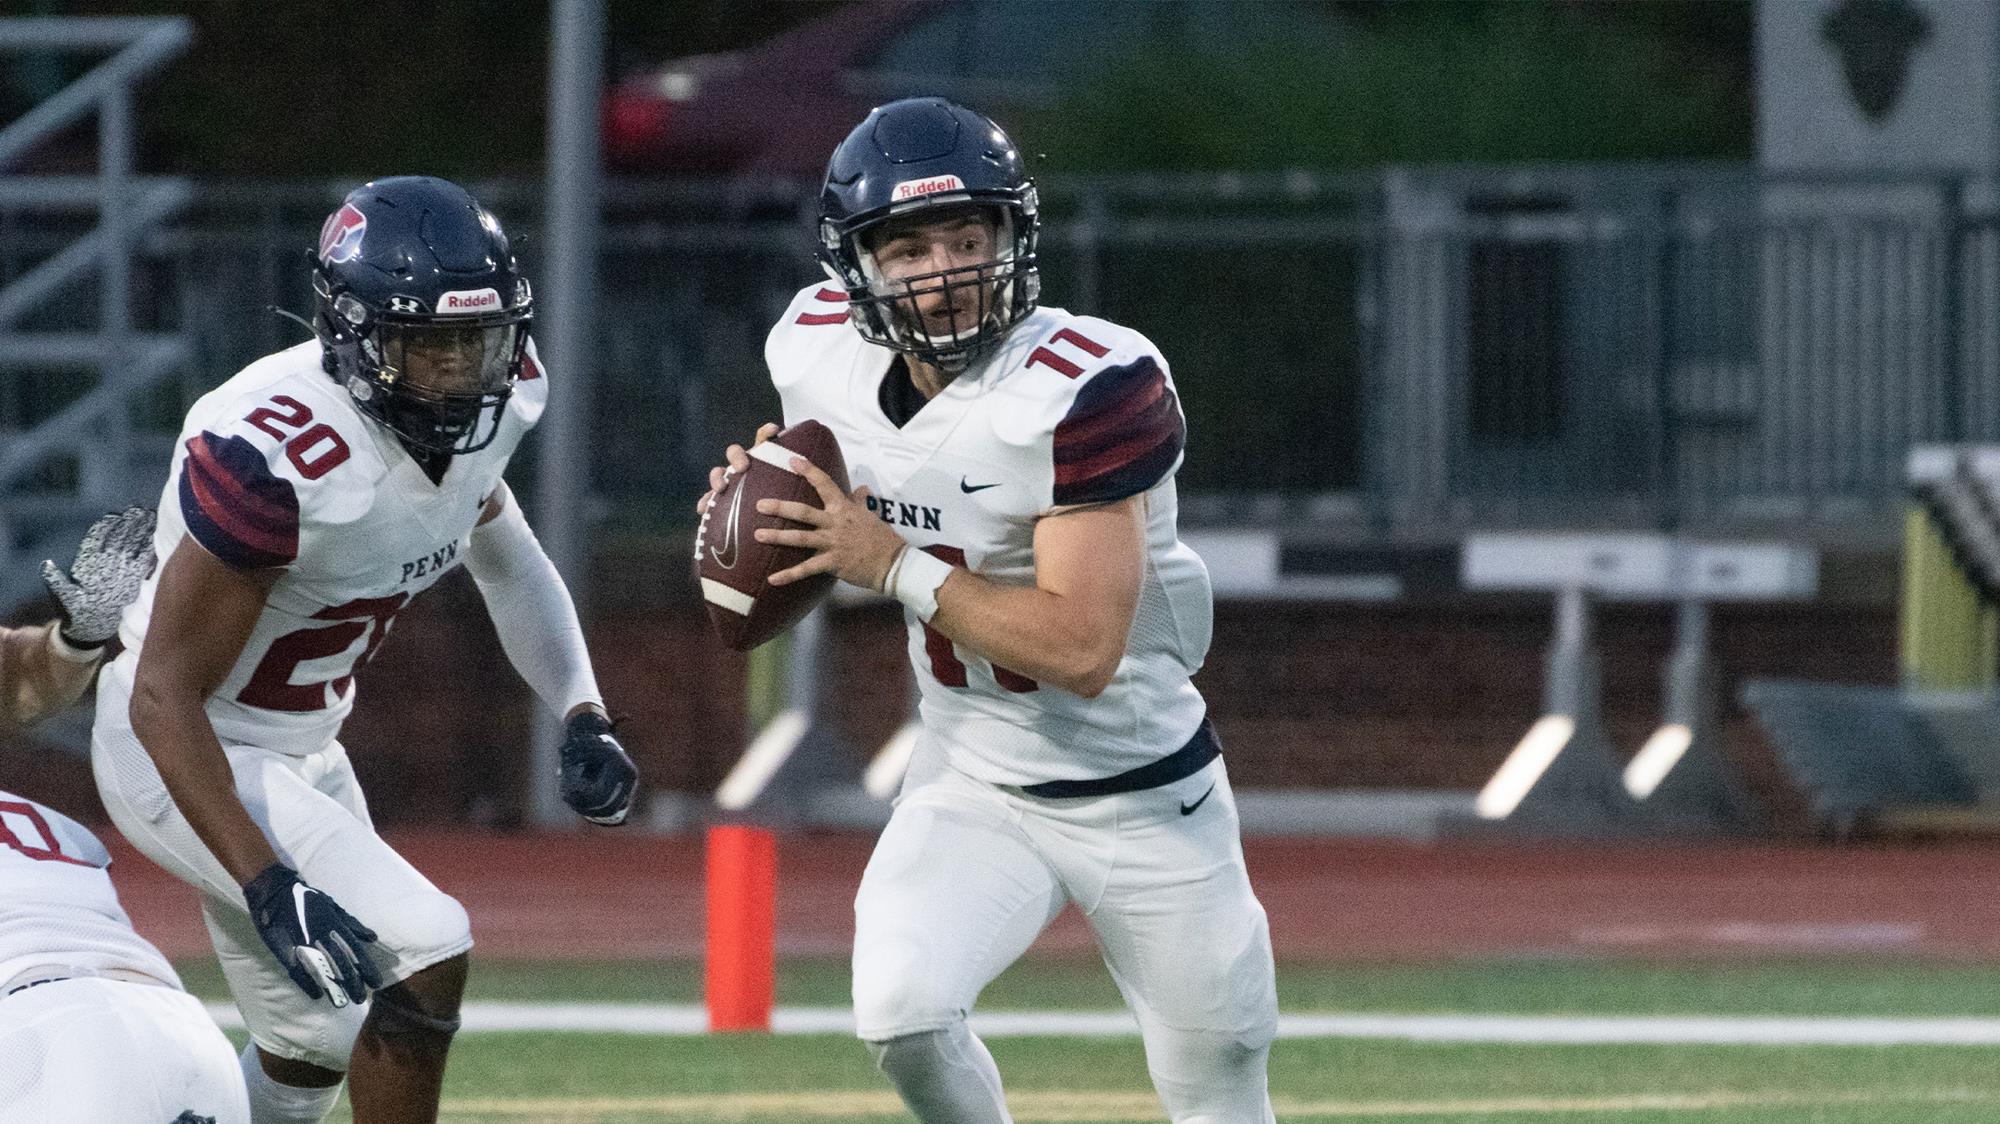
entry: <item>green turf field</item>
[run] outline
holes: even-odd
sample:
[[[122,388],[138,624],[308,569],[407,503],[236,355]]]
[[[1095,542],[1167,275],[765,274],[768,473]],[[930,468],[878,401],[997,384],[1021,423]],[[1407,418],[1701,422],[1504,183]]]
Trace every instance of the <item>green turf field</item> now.
[[[2000,1082],[1986,1050],[1924,1048],[1864,1049],[1424,1046],[1394,1043],[1286,1040],[1273,1050],[1271,1076],[1278,1116],[1288,1120],[1444,1122],[1563,1120],[1631,1124],[1762,1121],[1873,1124],[1992,1120],[2000,1110]],[[836,1120],[874,1123],[906,1119],[858,1044],[843,1038],[644,1038],[590,1035],[475,1035],[455,1047],[444,1116],[453,1121],[741,1121]],[[1021,1121],[1137,1121],[1165,1119],[1145,1082],[1142,1056],[1137,1042],[1060,1039],[999,1039],[991,1043]]]
[[[1279,972],[1280,1005],[1285,1011],[1371,1011],[1533,1013],[2000,1016],[2000,966],[1899,964],[1863,961],[1637,964],[1566,960],[1535,960],[1414,965],[1281,965]],[[690,962],[599,962],[479,961],[475,955],[467,998],[478,1000],[692,1003],[702,996],[701,966]],[[999,977],[981,997],[980,1008],[1112,1009],[1122,1003],[1106,971],[1094,961],[1029,959]],[[848,1002],[847,964],[836,960],[787,960],[779,968],[777,992],[780,1004],[843,1005]],[[227,990],[212,960],[177,963],[188,989],[207,999],[226,1000]]]
[[[1279,1119],[1464,1124],[1550,1120],[1612,1124],[1945,1124],[2000,1119],[2000,1067],[1983,1047],[1533,1046],[1287,1038],[1274,1046],[1270,1076]],[[892,1121],[906,1119],[859,1044],[843,1036],[658,1037],[614,1034],[486,1033],[463,1035],[454,1049],[443,1119],[466,1122]],[[1287,1011],[2000,1017],[2000,970],[1974,967],[1823,963],[1646,966],[1540,961],[1523,963],[1281,968],[1281,1006]],[[1019,1121],[1137,1121],[1165,1119],[1150,1092],[1137,1039],[998,1038],[991,1041]],[[478,964],[472,999],[688,1002],[699,998],[699,972],[693,964]],[[1029,960],[994,983],[981,1008],[1110,1009],[1117,999],[1100,967]],[[839,1004],[847,988],[843,964],[793,961],[781,971],[780,1002],[803,1005]],[[189,985],[210,998],[223,994],[211,966],[185,965]]]

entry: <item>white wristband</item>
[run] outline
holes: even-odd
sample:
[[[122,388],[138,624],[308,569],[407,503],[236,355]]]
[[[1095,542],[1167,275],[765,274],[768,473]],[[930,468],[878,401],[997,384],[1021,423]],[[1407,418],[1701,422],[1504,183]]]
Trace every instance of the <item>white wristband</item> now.
[[[94,663],[104,654],[104,645],[88,648],[79,647],[70,643],[62,636],[60,626],[53,624],[49,627],[48,642],[54,655],[68,663],[80,665]]]
[[[914,547],[904,549],[893,572],[887,592],[916,613],[920,620],[928,624],[938,610],[936,594],[955,568],[952,564]]]

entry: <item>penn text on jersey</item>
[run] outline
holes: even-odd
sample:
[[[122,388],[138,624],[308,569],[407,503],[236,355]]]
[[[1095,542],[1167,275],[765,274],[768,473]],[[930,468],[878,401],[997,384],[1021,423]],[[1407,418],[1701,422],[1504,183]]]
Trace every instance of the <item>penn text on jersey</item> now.
[[[428,555],[402,564],[400,582],[407,582],[413,577],[423,577],[444,570],[454,563],[456,558],[458,543],[454,541],[432,552]]]
[[[923,530],[942,530],[942,513],[940,508],[904,503],[870,495],[866,499],[866,506],[886,524],[919,527]]]

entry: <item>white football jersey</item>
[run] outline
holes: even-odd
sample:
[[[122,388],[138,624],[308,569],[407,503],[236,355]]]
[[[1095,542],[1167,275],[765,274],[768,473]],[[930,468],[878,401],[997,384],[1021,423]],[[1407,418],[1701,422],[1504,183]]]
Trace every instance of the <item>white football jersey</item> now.
[[[547,383],[532,344],[493,441],[481,451],[453,457],[441,483],[434,483],[387,429],[360,413],[348,393],[322,370],[320,343],[308,341],[255,362],[198,401],[187,416],[160,504],[155,549],[163,561],[189,536],[220,559],[241,569],[283,568],[241,656],[205,708],[217,735],[227,745],[251,745],[292,754],[315,753],[333,740],[354,702],[353,671],[380,647],[402,607],[462,561],[485,498],[498,486],[511,455],[546,405]],[[159,580],[157,570],[121,619],[124,653],[105,671],[102,689],[130,691]]]
[[[798,294],[767,340],[766,356],[788,425],[816,418],[838,438],[854,486],[868,485],[880,516],[913,545],[1002,584],[1033,585],[1035,521],[1064,508],[1145,496],[1145,571],[1136,617],[1114,680],[1097,698],[1087,699],[993,665],[958,647],[905,611],[926,736],[939,741],[957,767],[992,784],[1024,784],[1108,777],[1148,763],[1179,749],[1198,728],[1206,706],[1189,679],[1205,658],[1212,627],[1212,598],[1207,569],[1177,537],[1174,473],[1182,458],[1184,423],[1165,360],[1141,334],[1099,319],[1039,308],[899,429],[882,411],[878,391],[896,353],[863,340],[849,324],[843,291],[817,285]]]
[[[135,932],[118,900],[107,870],[111,859],[105,847],[88,829],[53,809],[0,790],[0,984],[32,968],[59,966],[97,970],[117,968],[138,971],[178,986],[178,977],[159,951]]]

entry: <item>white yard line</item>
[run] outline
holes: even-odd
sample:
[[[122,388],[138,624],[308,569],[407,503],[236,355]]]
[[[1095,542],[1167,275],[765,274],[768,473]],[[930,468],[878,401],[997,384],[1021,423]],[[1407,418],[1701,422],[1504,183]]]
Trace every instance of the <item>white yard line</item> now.
[[[1280,1038],[1354,1038],[1466,1043],[1555,1044],[1894,1045],[2000,1046],[2000,1018],[1633,1016],[1507,1015],[1359,1013],[1294,1013],[1281,1015],[1277,1032]],[[463,1011],[466,1032],[551,1031],[695,1036],[707,1032],[705,1009],[693,1004],[541,1003],[472,1002]],[[1138,1033],[1133,1016],[1123,1011],[1022,1011],[975,1012],[971,1021],[976,1032],[989,1037],[1132,1037]],[[852,1034],[852,1012],[840,1007],[779,1007],[773,1016],[776,1034]],[[243,1022],[232,1004],[209,1004],[209,1011],[224,1028],[240,1028]]]

